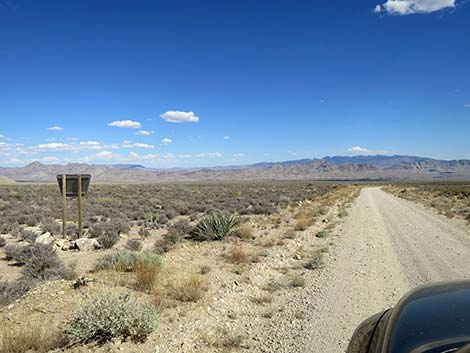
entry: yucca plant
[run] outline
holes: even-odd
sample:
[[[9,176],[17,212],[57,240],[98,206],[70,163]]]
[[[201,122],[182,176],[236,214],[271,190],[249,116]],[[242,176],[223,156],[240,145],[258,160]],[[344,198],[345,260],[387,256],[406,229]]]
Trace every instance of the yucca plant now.
[[[201,219],[194,228],[192,232],[194,239],[202,241],[205,240],[221,240],[230,235],[236,233],[240,224],[240,221],[238,216],[224,212],[217,212],[206,216]]]

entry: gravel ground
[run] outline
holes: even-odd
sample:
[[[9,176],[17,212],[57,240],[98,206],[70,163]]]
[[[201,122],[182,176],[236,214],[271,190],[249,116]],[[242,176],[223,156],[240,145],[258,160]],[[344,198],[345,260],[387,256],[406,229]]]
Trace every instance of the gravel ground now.
[[[270,328],[263,327],[265,339],[261,339],[256,352],[319,352],[339,353],[345,351],[349,339],[356,326],[365,318],[395,304],[403,294],[417,285],[429,282],[465,278],[470,275],[470,233],[463,222],[446,218],[433,211],[406,200],[399,199],[377,188],[364,188],[350,211],[346,221],[338,226],[322,270],[312,273],[304,291],[286,302],[283,318]],[[291,319],[299,312],[305,313],[302,320]]]

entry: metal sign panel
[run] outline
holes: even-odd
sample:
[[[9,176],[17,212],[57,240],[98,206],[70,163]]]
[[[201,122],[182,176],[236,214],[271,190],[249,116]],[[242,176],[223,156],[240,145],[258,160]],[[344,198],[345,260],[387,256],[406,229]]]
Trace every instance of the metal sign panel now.
[[[81,176],[82,192],[82,196],[85,196],[87,194],[91,179],[91,174],[66,174],[66,197],[78,197],[79,190],[78,184],[79,176]],[[58,183],[61,194],[63,193],[63,174],[58,174],[57,179]]]

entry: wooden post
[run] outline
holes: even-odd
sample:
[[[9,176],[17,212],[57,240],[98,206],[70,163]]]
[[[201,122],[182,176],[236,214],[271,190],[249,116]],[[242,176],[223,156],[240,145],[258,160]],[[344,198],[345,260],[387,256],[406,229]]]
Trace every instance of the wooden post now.
[[[62,229],[62,233],[64,240],[66,237],[66,188],[66,176],[64,173],[62,176],[62,188],[63,208],[63,214]]]
[[[78,237],[81,238],[82,234],[82,178],[80,174],[78,177]]]

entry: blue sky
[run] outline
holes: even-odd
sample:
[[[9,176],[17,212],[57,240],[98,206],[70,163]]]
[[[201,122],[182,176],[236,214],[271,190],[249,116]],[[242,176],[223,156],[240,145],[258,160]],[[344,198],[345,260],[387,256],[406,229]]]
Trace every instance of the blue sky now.
[[[154,167],[181,167],[226,165],[339,155],[389,153],[418,155],[449,159],[470,157],[470,4],[463,0],[370,0],[365,1],[321,0],[299,1],[285,0],[187,1],[101,0],[77,1],[0,0],[0,166],[18,166],[37,160],[45,163],[87,162],[92,163],[138,163]]]

